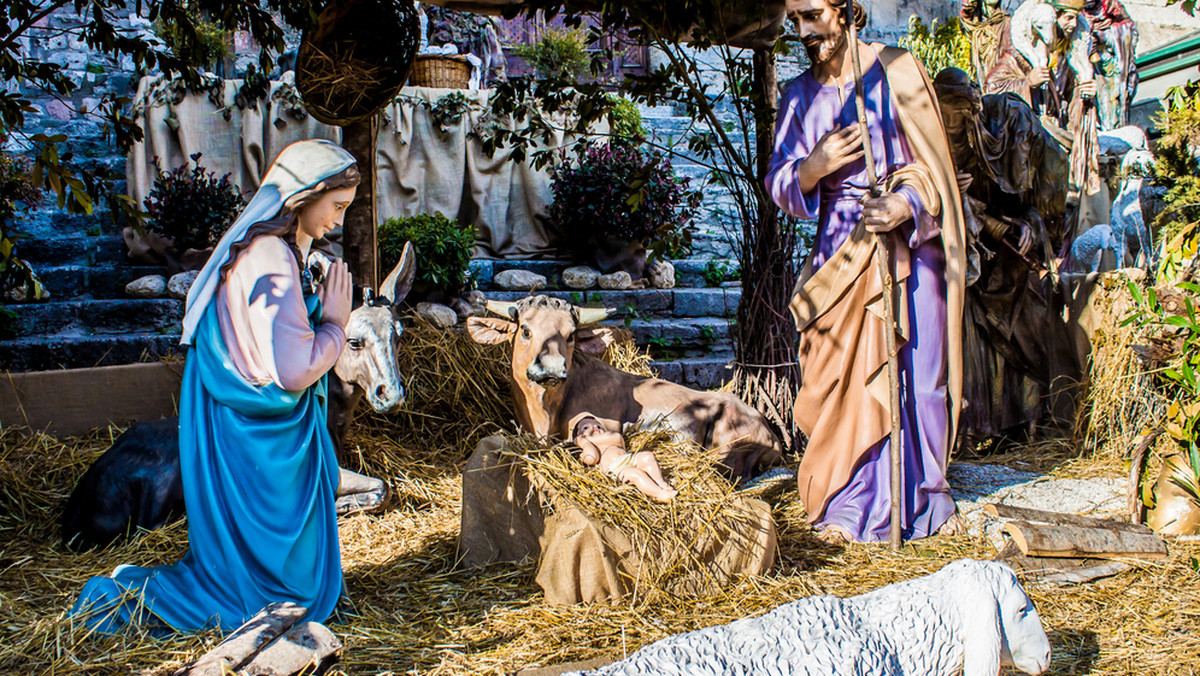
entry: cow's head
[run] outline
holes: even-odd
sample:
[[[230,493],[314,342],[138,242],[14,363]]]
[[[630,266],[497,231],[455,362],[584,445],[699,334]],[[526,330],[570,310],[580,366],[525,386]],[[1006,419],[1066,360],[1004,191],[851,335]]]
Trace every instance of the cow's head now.
[[[568,378],[575,349],[595,354],[602,353],[612,339],[611,328],[592,326],[606,317],[612,310],[601,308],[578,308],[565,301],[541,295],[526,298],[514,303],[487,302],[489,311],[507,318],[473,317],[468,319],[468,332],[477,343],[496,344],[508,341],[513,342],[512,373],[517,381],[525,380],[546,388],[558,387]]]
[[[383,413],[393,411],[405,402],[405,392],[397,361],[397,346],[403,330],[400,319],[399,304],[411,288],[416,269],[416,257],[411,245],[406,243],[400,260],[377,290],[362,289],[362,303],[352,311],[346,330],[346,346],[334,367],[335,374],[344,382],[362,390],[374,411]]]

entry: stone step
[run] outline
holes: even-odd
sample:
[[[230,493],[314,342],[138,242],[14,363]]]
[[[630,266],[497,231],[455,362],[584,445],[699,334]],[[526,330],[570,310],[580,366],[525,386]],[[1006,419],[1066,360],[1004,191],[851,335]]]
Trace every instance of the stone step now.
[[[53,300],[90,299],[109,299],[126,298],[124,288],[129,282],[146,275],[157,274],[166,276],[166,268],[151,266],[75,265],[65,265],[34,268],[39,277],[50,292]]]
[[[538,291],[549,296],[562,299],[579,306],[611,308],[615,310],[615,318],[629,318],[633,320],[662,317],[689,318],[718,317],[734,317],[742,289],[733,287],[659,290],[597,291]],[[488,291],[483,293],[489,300],[516,301],[530,295],[526,292],[512,291]]]
[[[20,241],[17,247],[18,255],[36,268],[67,265],[126,264],[127,260],[125,243],[119,236],[109,235],[92,236],[75,234],[60,237],[42,238],[32,238]]]
[[[98,335],[116,335],[132,333],[147,334],[178,334],[184,311],[184,301],[173,299],[112,299],[35,303],[4,306],[6,310],[14,315],[9,334],[16,338],[39,336],[48,337],[55,336],[62,337]]]
[[[732,378],[732,355],[727,356],[688,358],[667,361],[652,361],[650,365],[663,379],[690,387],[703,390],[719,388]]]
[[[99,335],[89,336],[35,336],[0,342],[0,369],[12,371],[32,371],[114,365],[156,360],[166,356],[177,356],[183,354],[178,335],[154,334]]]
[[[723,317],[703,317],[682,319],[632,320],[626,327],[631,333],[636,344],[650,348],[651,354],[656,357],[673,353],[678,354],[695,351],[710,353],[730,348],[731,319]],[[624,325],[618,321],[617,325]]]
[[[496,273],[511,269],[527,270],[545,276],[552,289],[570,291],[563,286],[561,281],[562,271],[580,263],[568,261],[540,260],[507,260],[473,259],[470,264],[470,269],[477,281],[478,287],[484,291],[499,291],[492,281]],[[718,270],[736,270],[738,265],[735,259],[702,259],[694,258],[672,260],[676,273],[676,288],[690,288],[710,286],[710,279],[714,278]]]

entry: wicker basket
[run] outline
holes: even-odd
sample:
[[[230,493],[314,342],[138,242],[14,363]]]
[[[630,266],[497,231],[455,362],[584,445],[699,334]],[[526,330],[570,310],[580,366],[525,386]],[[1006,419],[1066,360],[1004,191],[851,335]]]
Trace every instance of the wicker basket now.
[[[415,86],[458,89],[464,89],[468,87],[471,73],[471,65],[468,59],[462,56],[436,55],[417,55],[414,60],[410,75],[410,83]]]

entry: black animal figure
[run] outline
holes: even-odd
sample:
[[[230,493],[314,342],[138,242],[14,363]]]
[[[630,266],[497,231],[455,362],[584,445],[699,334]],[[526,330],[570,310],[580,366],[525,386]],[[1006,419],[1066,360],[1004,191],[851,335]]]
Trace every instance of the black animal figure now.
[[[64,545],[76,551],[105,546],[139,529],[153,530],[185,514],[179,455],[178,417],[133,424],[83,475],[65,505],[61,524]],[[410,289],[415,270],[415,255],[407,244],[400,261],[382,284],[379,292],[353,310],[346,329],[347,345],[329,375],[328,427],[339,457],[354,410],[364,397],[376,412],[387,412],[397,409],[406,400],[395,352],[402,330],[398,305]],[[387,496],[385,482],[342,469],[340,473],[337,507],[339,515],[381,506]]]

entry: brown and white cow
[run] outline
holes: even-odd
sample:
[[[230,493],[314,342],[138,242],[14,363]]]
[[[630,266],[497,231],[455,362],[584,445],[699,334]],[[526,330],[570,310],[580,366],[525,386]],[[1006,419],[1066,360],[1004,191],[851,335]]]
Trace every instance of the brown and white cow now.
[[[593,415],[614,430],[626,424],[649,425],[661,422],[717,453],[716,458],[730,468],[738,479],[751,478],[757,466],[775,464],[782,460],[781,445],[763,416],[731,393],[699,391],[656,378],[628,374],[597,358],[612,341],[612,328],[594,325],[608,315],[608,309],[577,308],[561,300],[539,294],[514,303],[489,302],[488,309],[507,318],[470,317],[467,328],[474,341],[485,344],[512,343],[511,383],[518,421],[523,429],[545,438],[570,438],[569,423],[583,413]]]

